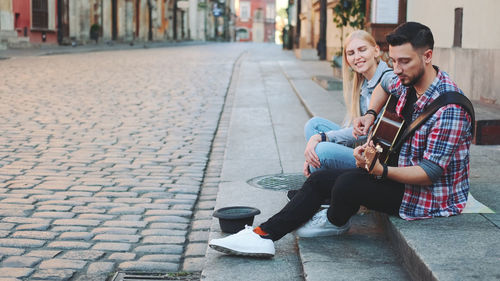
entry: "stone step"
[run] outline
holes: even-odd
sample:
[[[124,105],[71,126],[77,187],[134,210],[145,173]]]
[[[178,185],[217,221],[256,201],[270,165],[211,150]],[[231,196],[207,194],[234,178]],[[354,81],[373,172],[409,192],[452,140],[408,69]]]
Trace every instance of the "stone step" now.
[[[295,54],[298,59],[303,60],[310,60],[315,61],[319,60],[318,54],[316,49],[309,48],[311,49],[305,48],[302,49],[294,49]]]
[[[498,280],[500,274],[498,253],[500,249],[499,229],[486,216],[479,214],[464,214],[447,218],[415,221],[408,222],[398,218],[390,217],[385,217],[385,227],[393,246],[401,256],[404,264],[413,280],[438,280],[443,281],[466,280]]]
[[[8,38],[8,40],[7,44],[8,48],[17,49],[21,49],[32,48],[33,46],[30,42],[29,37],[16,37],[14,38]]]
[[[483,102],[479,101],[473,101],[474,108],[476,117],[476,132],[475,137],[473,143],[479,145],[496,145],[500,144],[500,106],[495,104],[487,104]]]
[[[327,76],[317,75],[319,76],[314,76],[313,75],[312,80],[319,84],[321,87],[328,91],[342,91],[342,80],[340,80],[331,76]]]
[[[17,38],[18,35],[16,31],[12,30],[0,30],[0,41],[6,40],[10,38]]]
[[[299,238],[298,242],[300,255],[303,266],[305,279],[307,281],[362,280],[379,280],[398,281],[411,280],[409,275],[396,254],[391,247],[383,229],[373,211],[363,215],[359,214],[353,217],[351,229],[345,235],[330,237],[308,238]]]

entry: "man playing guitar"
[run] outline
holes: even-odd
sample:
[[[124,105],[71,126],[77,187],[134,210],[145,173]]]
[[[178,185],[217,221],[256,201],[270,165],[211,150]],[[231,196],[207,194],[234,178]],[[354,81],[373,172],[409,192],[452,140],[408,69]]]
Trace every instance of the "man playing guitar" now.
[[[370,173],[403,184],[405,189],[399,212],[401,217],[407,220],[459,214],[465,206],[469,188],[469,149],[472,138],[471,116],[458,104],[448,104],[441,108],[410,137],[402,144],[397,167],[385,166],[375,159],[376,163],[365,163],[364,152],[368,145],[357,148],[354,153],[358,167],[373,166]],[[417,23],[409,22],[399,27],[387,36],[390,57],[397,77],[394,81],[382,81],[373,94],[370,106],[374,114],[368,114],[355,120],[353,135],[365,135],[390,94],[399,98],[395,111],[406,120],[407,125],[416,119],[428,105],[443,93],[452,91],[463,94],[445,72],[432,65],[433,44],[432,33],[427,27]]]
[[[236,234],[224,238],[211,240],[209,245],[214,249],[228,254],[263,257],[269,257],[275,255],[274,242],[290,232],[297,229],[297,235],[303,237],[337,235],[347,232],[350,226],[350,218],[357,212],[361,205],[370,209],[401,217],[406,220],[411,220],[459,214],[465,207],[469,189],[469,150],[473,135],[472,117],[461,105],[449,103],[441,106],[406,139],[404,139],[396,163],[382,163],[377,159],[367,162],[365,156],[374,151],[369,143],[355,149],[354,154],[358,168],[344,170],[336,169],[320,171],[311,174],[299,191],[282,210],[255,229],[249,227]],[[373,93],[367,114],[355,120],[353,135],[366,135],[390,95],[398,100],[394,111],[408,124],[424,114],[433,101],[449,92],[456,92],[456,95],[464,95],[461,91],[445,72],[432,65],[432,60],[434,41],[432,33],[428,27],[416,22],[409,22],[399,26],[386,37],[389,44],[389,55],[394,67],[394,73],[398,76],[382,80]],[[330,208],[318,211],[322,203],[325,198],[330,198]]]

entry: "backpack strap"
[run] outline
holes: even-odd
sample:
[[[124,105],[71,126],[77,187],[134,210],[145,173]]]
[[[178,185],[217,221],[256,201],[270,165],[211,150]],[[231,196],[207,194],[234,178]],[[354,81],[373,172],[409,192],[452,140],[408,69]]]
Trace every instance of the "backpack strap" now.
[[[473,106],[469,99],[466,96],[455,91],[447,92],[442,94],[431,103],[424,112],[417,117],[413,122],[409,124],[398,141],[393,148],[394,151],[399,151],[399,150],[406,139],[412,135],[415,131],[417,129],[431,117],[437,110],[446,105],[451,104],[455,104],[459,105],[467,111],[471,118],[472,131],[472,135],[474,136],[475,128],[475,114]]]

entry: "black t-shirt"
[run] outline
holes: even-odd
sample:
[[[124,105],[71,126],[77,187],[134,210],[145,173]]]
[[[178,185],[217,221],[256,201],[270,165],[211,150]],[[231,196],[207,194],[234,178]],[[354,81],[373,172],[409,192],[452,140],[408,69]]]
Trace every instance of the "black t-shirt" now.
[[[412,115],[414,111],[414,105],[417,100],[416,92],[414,88],[412,87],[408,89],[408,90],[406,102],[401,113],[405,121],[403,126],[402,131],[403,132],[405,131],[408,125],[412,123]],[[390,154],[388,162],[387,162],[389,166],[398,166],[399,150],[395,151],[391,154]],[[402,133],[398,135],[396,142],[397,144],[400,140],[402,134],[403,135],[404,134]]]
[[[405,121],[406,125],[410,124],[412,121],[412,115],[414,111],[414,105],[417,100],[416,91],[413,87],[412,87],[408,89],[407,98],[406,102],[402,111],[402,115]]]

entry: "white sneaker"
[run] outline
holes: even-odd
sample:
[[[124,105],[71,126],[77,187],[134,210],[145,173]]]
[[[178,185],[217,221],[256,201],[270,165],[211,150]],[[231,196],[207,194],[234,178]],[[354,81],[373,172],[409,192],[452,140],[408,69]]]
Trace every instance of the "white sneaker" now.
[[[317,213],[306,223],[295,232],[300,237],[309,237],[330,236],[343,234],[349,230],[351,225],[350,220],[343,226],[339,227],[334,225],[330,223],[327,217],[327,209],[323,209]]]
[[[254,232],[252,226],[245,226],[245,228],[237,233],[220,239],[214,239],[209,242],[210,247],[218,251],[228,254],[244,256],[261,257],[269,258],[275,255],[275,248],[272,240],[263,238]]]

